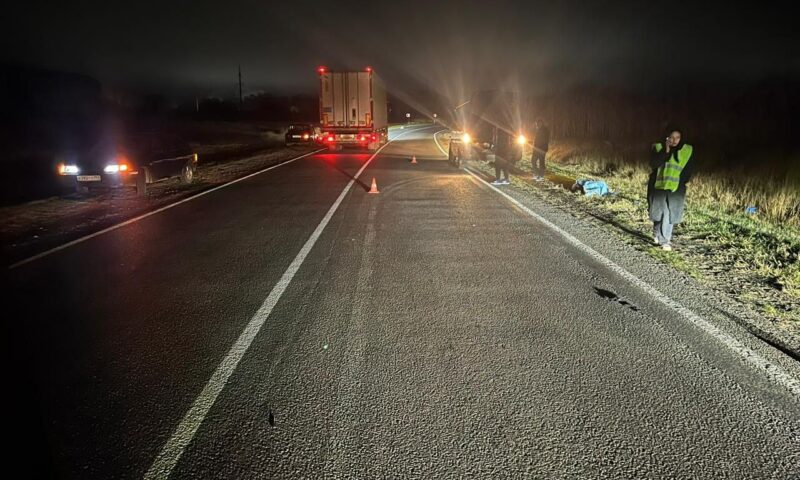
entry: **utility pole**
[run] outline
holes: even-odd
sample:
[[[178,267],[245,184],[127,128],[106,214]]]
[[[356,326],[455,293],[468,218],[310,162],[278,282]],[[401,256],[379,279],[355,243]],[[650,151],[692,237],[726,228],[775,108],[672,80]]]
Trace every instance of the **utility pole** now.
[[[243,106],[242,87],[242,82],[241,67],[239,66],[238,70],[239,90],[239,100],[240,104],[239,105],[241,110]]]

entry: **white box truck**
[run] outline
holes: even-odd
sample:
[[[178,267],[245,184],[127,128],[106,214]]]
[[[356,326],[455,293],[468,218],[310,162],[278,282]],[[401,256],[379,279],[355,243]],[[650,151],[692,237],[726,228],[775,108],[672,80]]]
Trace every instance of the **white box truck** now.
[[[373,151],[388,141],[388,120],[387,97],[384,84],[371,68],[360,71],[331,71],[321,66],[318,70],[320,81],[320,124],[323,133],[320,140],[331,150],[340,150],[344,147],[364,148]]]

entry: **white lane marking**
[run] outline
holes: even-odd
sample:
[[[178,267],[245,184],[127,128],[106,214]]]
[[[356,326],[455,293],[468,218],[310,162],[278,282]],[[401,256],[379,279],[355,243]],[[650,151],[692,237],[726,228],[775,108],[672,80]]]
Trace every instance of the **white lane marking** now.
[[[163,479],[168,478],[175,466],[234,371],[280,298],[288,286],[350,189],[374,158],[393,141],[406,134],[416,130],[409,130],[393,138],[372,155],[362,166],[346,186],[279,280],[226,355],[162,449],[145,475],[144,479]]]
[[[796,397],[800,398],[800,381],[792,376],[777,365],[767,360],[731,336],[725,333],[689,309],[678,303],[585,244],[573,236],[530,209],[509,195],[484,180],[469,169],[464,169],[473,177],[505,198],[523,211],[559,234],[575,247],[587,254],[597,261],[618,274],[668,307],[674,310],[702,330],[742,357],[747,362],[758,369],[768,374],[767,378],[785,388]]]
[[[449,156],[448,154],[439,143],[436,136],[440,133],[441,133],[447,130],[440,130],[436,132],[435,132],[433,136],[433,139],[435,143],[438,148],[445,156]]]
[[[218,186],[167,205],[120,223],[53,248],[12,264],[7,268],[10,270],[34,261],[88,240],[125,226],[139,221],[143,219],[187,202],[255,176],[271,170],[291,163],[295,161],[323,151],[324,149],[320,149],[288,160]]]

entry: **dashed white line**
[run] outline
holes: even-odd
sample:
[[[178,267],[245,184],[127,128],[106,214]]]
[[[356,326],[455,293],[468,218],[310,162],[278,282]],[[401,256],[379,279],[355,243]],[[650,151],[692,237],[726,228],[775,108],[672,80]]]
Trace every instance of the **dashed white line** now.
[[[749,364],[764,372],[768,373],[767,378],[786,389],[795,396],[800,398],[800,381],[789,374],[779,366],[767,360],[728,334],[718,328],[689,309],[678,303],[585,244],[559,227],[533,211],[514,198],[484,180],[469,169],[465,169],[470,175],[505,198],[524,212],[565,238],[569,243],[653,297],[663,304],[672,309],[700,329],[740,356]]]
[[[214,403],[266,320],[308,255],[330,220],[353,185],[371,162],[386,147],[397,138],[420,129],[414,129],[400,134],[388,142],[371,156],[362,166],[346,186],[284,273],[226,355],[162,449],[145,475],[144,479],[163,479],[168,478]]]

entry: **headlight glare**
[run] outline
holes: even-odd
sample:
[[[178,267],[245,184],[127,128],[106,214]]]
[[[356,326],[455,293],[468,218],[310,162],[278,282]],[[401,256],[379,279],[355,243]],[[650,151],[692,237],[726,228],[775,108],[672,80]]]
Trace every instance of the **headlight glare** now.
[[[62,175],[74,175],[79,173],[79,168],[75,165],[59,164],[58,169],[59,174]]]

